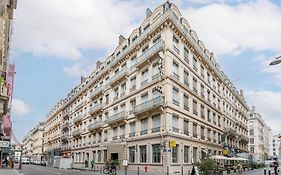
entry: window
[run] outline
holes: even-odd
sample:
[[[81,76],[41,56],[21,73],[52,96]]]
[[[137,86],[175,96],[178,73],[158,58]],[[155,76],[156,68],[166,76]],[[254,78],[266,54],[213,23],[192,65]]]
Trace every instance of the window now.
[[[123,83],[121,86],[121,90],[120,97],[124,96],[126,91],[126,83]]]
[[[211,129],[208,129],[207,132],[208,141],[211,141]]]
[[[143,146],[139,146],[140,152],[140,163],[146,163],[147,159],[147,146],[145,145],[141,145]]]
[[[179,66],[178,63],[174,62],[173,63],[173,76],[177,79],[179,79],[179,72],[178,74],[179,70]]]
[[[153,115],[152,118],[153,128],[152,129],[152,133],[156,132],[160,132],[160,122],[161,124],[160,118],[160,114],[156,114],[158,115]]]
[[[197,92],[197,79],[193,78],[193,90],[196,94]]]
[[[197,60],[194,56],[193,58],[193,68],[196,72],[197,70],[197,68],[198,64],[197,66],[198,62]]]
[[[125,137],[125,125],[121,125],[120,128],[120,139],[124,139]]]
[[[184,83],[188,88],[189,84],[189,74],[187,70],[184,70]]]
[[[254,138],[250,138],[250,143],[253,144],[254,142]]]
[[[217,122],[216,121],[216,115],[214,111],[213,114],[213,123],[215,126]]]
[[[144,85],[148,83],[148,69],[144,69],[146,70],[142,71],[142,80],[141,85]]]
[[[205,110],[204,105],[201,105],[201,118],[205,119]]]
[[[184,146],[184,163],[189,163],[189,146]]]
[[[197,138],[197,124],[195,123],[193,123],[193,137]]]
[[[99,150],[97,151],[98,157],[98,162],[101,162],[101,150]]]
[[[105,97],[106,101],[105,99],[106,102],[104,103],[108,104],[109,102],[109,95],[108,93]]]
[[[104,154],[103,161],[103,162],[107,162],[107,150],[103,150],[103,156]]]
[[[148,132],[148,119],[146,118],[144,119],[142,119],[141,122],[141,135],[147,134]]]
[[[184,94],[184,109],[188,111],[189,111],[189,98],[187,94]]]
[[[135,99],[131,99],[130,102],[131,110],[134,110],[136,105],[136,99],[134,98]]]
[[[130,63],[131,61],[131,67],[135,66],[137,62],[137,56],[135,55],[131,58]]]
[[[210,110],[207,110],[207,118],[210,123],[211,121],[210,114]]]
[[[179,89],[175,87],[173,87],[173,104],[177,105],[178,107],[179,105]]]
[[[131,87],[130,91],[132,91],[136,89],[136,77],[132,77],[134,78],[131,78],[130,82],[131,80]]]
[[[189,63],[189,52],[187,48],[185,46],[184,49],[184,58],[185,62]]]
[[[205,85],[201,84],[200,92],[202,97],[204,98],[205,97],[204,94],[204,86]]]
[[[141,100],[142,102],[146,102],[148,99],[148,92],[144,92],[146,93],[141,94]]]
[[[114,90],[114,100],[118,99],[119,95],[119,89],[117,88],[115,89]]]
[[[155,63],[154,65],[153,63],[152,70],[152,80],[153,80],[159,77],[159,71],[157,63]]]
[[[195,100],[193,100],[193,114],[198,115],[197,108],[197,101]]]
[[[201,74],[201,77],[204,78],[205,76],[205,74],[203,65],[201,65],[201,72],[200,70]]]
[[[193,147],[193,162],[191,163],[196,163],[197,161],[197,156],[198,158],[197,154],[198,148],[197,147]]]
[[[205,135],[204,130],[205,132],[204,126],[201,126],[201,139],[205,140],[203,139],[205,139]]]
[[[117,135],[118,134],[117,130],[118,132],[117,127],[116,127],[114,128],[113,129],[113,136],[112,140],[117,140]]]
[[[152,163],[160,163],[161,161],[161,155],[160,144],[153,144],[152,147]]]
[[[175,52],[179,54],[180,50],[179,52],[179,41],[176,36],[173,36],[173,48]]]
[[[179,118],[177,114],[173,114],[172,117],[172,128],[173,132],[179,132],[178,124],[178,120]]]
[[[135,161],[135,146],[131,146],[133,147],[129,147],[129,161],[130,163],[134,163]]]
[[[136,129],[135,122],[131,122],[130,125],[130,132],[129,136],[135,136]]]
[[[147,45],[143,47],[145,48],[142,49],[142,53],[144,53],[148,51],[149,46]]]
[[[153,44],[154,44],[160,41],[161,39],[161,35],[159,35],[153,39]]]
[[[187,120],[183,120],[184,124],[183,122],[183,127],[184,133],[185,135],[189,135],[189,128],[188,124],[189,126],[189,121]]]
[[[249,132],[250,135],[254,135],[254,129],[250,129]]]
[[[177,143],[176,147],[173,147],[172,150],[172,163],[178,163],[178,149],[179,145]]]

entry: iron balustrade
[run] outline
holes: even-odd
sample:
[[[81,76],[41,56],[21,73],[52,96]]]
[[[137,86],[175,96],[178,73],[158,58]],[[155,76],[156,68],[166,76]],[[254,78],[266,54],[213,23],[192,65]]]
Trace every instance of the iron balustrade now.
[[[102,110],[102,109],[104,105],[103,103],[97,103],[99,104],[95,104],[92,108],[91,106],[89,113],[92,114],[101,110]]]
[[[101,128],[103,126],[103,122],[102,121],[98,121],[93,123],[88,126],[88,130],[91,131]]]
[[[109,117],[107,120],[107,123],[110,124],[120,121],[126,120],[128,116],[128,112],[124,111],[121,112],[110,116]]]
[[[152,109],[159,107],[164,104],[164,98],[161,96],[157,96],[159,97],[156,97],[152,99],[140,104],[135,106],[132,110],[131,113],[138,114],[143,113],[141,112],[145,112]]]
[[[90,97],[92,98],[97,96],[102,93],[105,88],[105,86],[101,85],[103,86],[100,86],[95,89],[90,93]]]

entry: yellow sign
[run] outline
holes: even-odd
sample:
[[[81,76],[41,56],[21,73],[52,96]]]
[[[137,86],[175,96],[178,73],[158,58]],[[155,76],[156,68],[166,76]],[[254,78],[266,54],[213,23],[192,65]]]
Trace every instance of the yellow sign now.
[[[169,147],[171,148],[176,147],[176,140],[171,140],[169,143]]]
[[[227,155],[228,154],[228,150],[226,149],[223,150],[223,155]]]

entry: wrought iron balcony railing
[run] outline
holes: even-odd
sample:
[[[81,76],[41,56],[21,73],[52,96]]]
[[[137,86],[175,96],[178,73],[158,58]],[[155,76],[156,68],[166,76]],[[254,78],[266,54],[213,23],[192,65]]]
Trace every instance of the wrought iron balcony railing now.
[[[157,96],[159,97],[156,97],[152,99],[140,104],[135,106],[131,111],[131,113],[134,113],[135,115],[140,114],[144,112],[146,112],[150,110],[152,110],[161,106],[164,104],[164,98],[161,96]]]
[[[116,114],[114,114],[108,117],[110,118],[107,119],[107,123],[109,124],[112,124],[118,122],[126,120],[128,116],[128,112],[124,111],[123,111],[121,112],[120,112]]]
[[[103,121],[98,121],[94,123],[93,123],[88,126],[88,130],[91,131],[93,131],[101,129],[101,128],[103,125]]]

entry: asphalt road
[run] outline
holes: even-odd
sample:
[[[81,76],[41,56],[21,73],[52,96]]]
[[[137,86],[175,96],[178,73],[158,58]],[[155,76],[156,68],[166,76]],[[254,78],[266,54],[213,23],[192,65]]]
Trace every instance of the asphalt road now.
[[[23,167],[21,171],[24,175],[86,175],[95,174],[92,172],[76,170],[67,170],[57,169],[49,167],[46,167],[34,165],[23,165]]]

